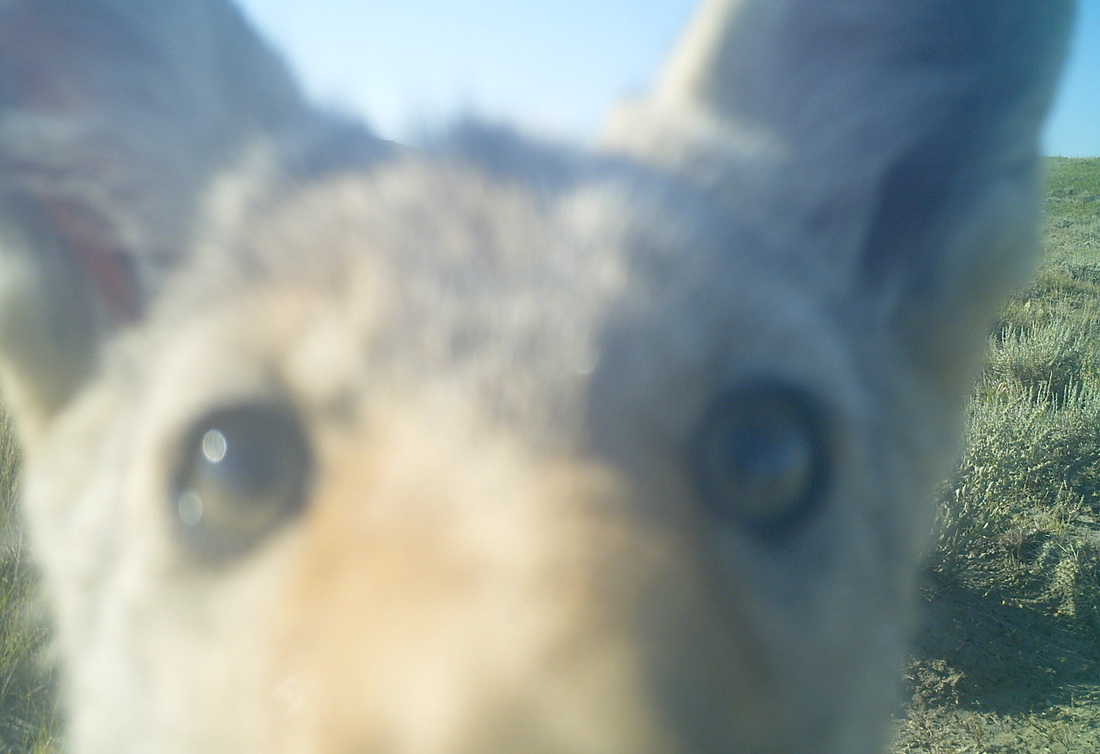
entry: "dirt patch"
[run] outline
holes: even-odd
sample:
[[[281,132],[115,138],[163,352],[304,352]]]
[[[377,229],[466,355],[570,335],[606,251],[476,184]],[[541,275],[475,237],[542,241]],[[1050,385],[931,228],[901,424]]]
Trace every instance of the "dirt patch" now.
[[[998,594],[986,594],[957,585],[949,586],[930,584],[926,589],[925,617],[904,676],[910,698],[898,716],[894,754],[917,752],[943,753],[994,752],[1081,754],[1100,752],[1100,631],[1094,625],[1073,624],[1034,605],[1014,604]]]

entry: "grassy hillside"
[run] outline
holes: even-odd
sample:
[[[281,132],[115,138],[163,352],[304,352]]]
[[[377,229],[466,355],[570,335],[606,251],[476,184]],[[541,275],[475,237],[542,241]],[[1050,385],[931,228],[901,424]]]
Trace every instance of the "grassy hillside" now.
[[[1043,262],[1033,285],[1009,302],[990,341],[989,365],[978,382],[968,412],[968,442],[957,473],[941,490],[937,538],[928,558],[927,617],[907,677],[911,699],[901,717],[895,752],[1100,752],[1100,159],[1050,160]]]

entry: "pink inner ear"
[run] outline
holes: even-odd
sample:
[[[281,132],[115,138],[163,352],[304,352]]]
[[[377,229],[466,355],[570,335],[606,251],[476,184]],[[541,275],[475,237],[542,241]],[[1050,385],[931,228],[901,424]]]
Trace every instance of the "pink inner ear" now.
[[[61,201],[47,202],[46,212],[63,244],[69,249],[74,260],[91,278],[100,302],[114,325],[134,321],[140,313],[141,303],[138,282],[132,261],[113,241],[111,228],[83,208]]]
[[[0,102],[6,108],[59,115],[78,113],[99,106],[109,93],[103,91],[103,82],[109,80],[102,69],[102,55],[111,50],[112,42],[122,45],[122,40],[112,37],[113,28],[108,24],[94,24],[98,16],[87,7],[81,15],[79,6],[74,7],[72,15],[44,9],[34,0],[18,0],[5,5],[0,28]],[[124,251],[110,222],[79,202],[54,198],[43,192],[35,200],[75,266],[90,278],[93,294],[113,325],[133,321],[141,312],[141,297],[133,262]],[[90,44],[104,49],[89,51]]]

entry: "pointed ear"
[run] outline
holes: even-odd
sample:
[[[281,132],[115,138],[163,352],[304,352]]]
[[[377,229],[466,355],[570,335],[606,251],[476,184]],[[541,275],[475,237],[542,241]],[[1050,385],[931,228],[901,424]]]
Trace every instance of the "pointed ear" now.
[[[733,212],[783,225],[793,263],[820,267],[821,279],[841,280],[831,294],[881,325],[887,323],[918,362],[953,389],[964,389],[984,345],[985,332],[1003,298],[1030,270],[1038,239],[1038,136],[1062,62],[1072,15],[1072,0],[974,2],[863,0],[712,0],[703,5],[648,100],[617,112],[606,137],[610,146],[668,165],[720,193]]]
[[[161,279],[183,252],[204,185],[246,140],[282,126],[297,116],[302,107],[296,86],[275,56],[253,34],[236,11],[222,0],[135,2],[131,0],[0,0],[0,384],[23,432],[43,427],[95,368],[101,346],[117,328],[140,317]]]

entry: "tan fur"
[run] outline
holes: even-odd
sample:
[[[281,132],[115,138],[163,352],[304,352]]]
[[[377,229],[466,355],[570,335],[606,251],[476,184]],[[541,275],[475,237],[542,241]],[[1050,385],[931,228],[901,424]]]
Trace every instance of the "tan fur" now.
[[[714,752],[869,754],[881,748],[912,617],[916,567],[930,524],[929,491],[950,469],[964,403],[995,309],[1033,264],[1038,218],[1036,139],[1060,65],[1071,2],[715,0],[705,4],[650,98],[618,108],[599,152],[572,152],[485,127],[463,126],[419,150],[399,148],[304,103],[283,66],[225,1],[0,0],[0,382],[25,448],[25,509],[62,655],[69,749],[78,753],[608,754]]]

